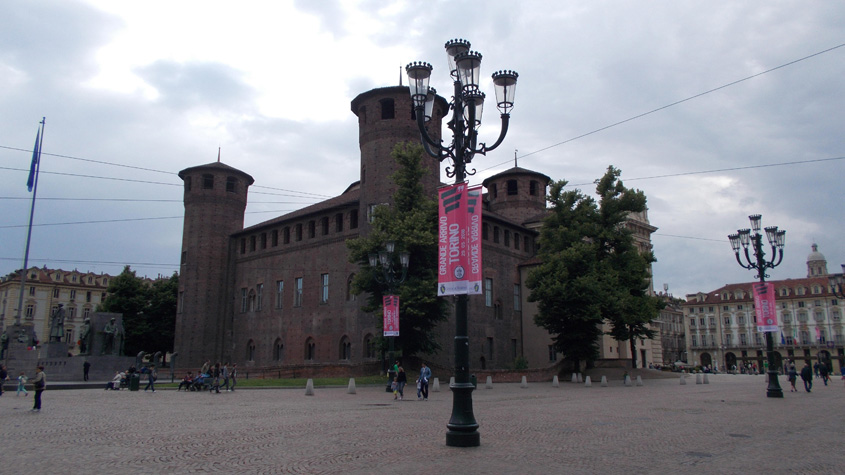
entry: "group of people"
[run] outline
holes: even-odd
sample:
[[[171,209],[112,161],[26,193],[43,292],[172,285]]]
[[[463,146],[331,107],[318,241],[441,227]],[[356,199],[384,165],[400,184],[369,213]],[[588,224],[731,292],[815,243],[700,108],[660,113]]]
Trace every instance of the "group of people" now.
[[[46,377],[43,366],[40,365],[36,367],[35,375],[31,381],[35,392],[33,409],[32,407],[31,411],[36,412],[40,412],[42,403],[42,394],[46,387]],[[16,396],[20,396],[21,392],[26,397],[29,393],[25,386],[30,380],[22,370],[17,378],[17,387]],[[0,396],[3,396],[3,386],[6,381],[10,380],[6,367],[0,364]]]
[[[403,400],[404,394],[404,388],[407,383],[407,376],[404,369],[397,360],[392,368],[394,376],[391,385],[393,392],[394,400]],[[429,392],[429,381],[431,377],[431,371],[424,362],[422,363],[419,376],[416,381],[417,387],[417,399],[427,401]]]
[[[187,391],[199,391],[208,390],[213,393],[220,393],[222,387],[228,392],[234,391],[237,383],[238,371],[237,364],[230,365],[228,362],[221,365],[218,361],[213,367],[208,359],[196,375],[189,371],[180,382],[177,391],[184,388]]]
[[[822,362],[822,364],[816,363],[813,369],[806,361],[804,367],[798,373],[794,362],[790,361],[788,364],[788,379],[791,385],[790,392],[797,392],[796,386],[797,378],[800,374],[806,392],[811,392],[813,384],[814,377],[820,377],[826,387],[830,379],[830,374],[828,366]],[[845,382],[845,366],[842,370],[842,378]]]
[[[156,393],[154,384],[157,379],[157,371],[156,366],[153,364],[148,366],[143,366],[139,372],[134,365],[129,367],[126,371],[118,371],[111,381],[107,382],[104,390],[120,390],[129,386],[129,381],[133,378],[134,374],[138,373],[138,379],[146,375],[147,380],[147,384],[144,390],[146,391],[150,390]]]

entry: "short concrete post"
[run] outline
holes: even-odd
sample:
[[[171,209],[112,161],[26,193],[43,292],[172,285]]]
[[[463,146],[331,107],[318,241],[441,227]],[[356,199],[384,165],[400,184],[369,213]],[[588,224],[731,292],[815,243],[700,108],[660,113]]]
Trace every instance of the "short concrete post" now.
[[[701,373],[696,373],[696,384],[703,384],[702,375]]]
[[[314,389],[313,381],[310,377],[307,381],[305,395],[308,396],[312,396],[315,394]]]
[[[559,379],[557,375],[556,375],[553,377],[552,386],[556,388],[559,387]]]
[[[591,378],[590,376],[586,376],[585,381],[585,387],[591,387],[592,385]]]
[[[577,383],[577,377],[576,373],[573,372],[571,378],[571,382],[573,383]]]
[[[577,381],[578,383],[582,383],[583,381],[582,375],[583,374],[579,373],[577,375]]]
[[[687,384],[685,378],[685,374],[682,373],[680,376],[680,385],[685,385]]]
[[[709,384],[709,381],[708,374],[705,373],[703,376],[703,384]]]
[[[641,376],[639,375],[637,375],[636,380],[636,386],[643,386],[643,382]]]
[[[488,375],[486,379],[485,388],[488,389],[492,389],[493,387],[492,376],[490,376]]]
[[[350,378],[348,384],[347,390],[347,394],[356,394],[356,389],[355,380],[354,378]]]
[[[528,387],[527,377],[526,376],[522,376],[520,387],[523,388],[523,389]]]
[[[455,378],[453,375],[451,378],[450,376],[450,380],[449,384],[450,388],[455,385]]]
[[[631,379],[629,375],[625,375],[624,382],[624,386],[630,387],[631,385],[632,387]]]
[[[608,385],[607,379],[606,376],[602,376],[600,384],[601,387],[607,387]]]
[[[433,392],[440,392],[440,387],[439,378],[433,378],[432,384],[431,388]]]

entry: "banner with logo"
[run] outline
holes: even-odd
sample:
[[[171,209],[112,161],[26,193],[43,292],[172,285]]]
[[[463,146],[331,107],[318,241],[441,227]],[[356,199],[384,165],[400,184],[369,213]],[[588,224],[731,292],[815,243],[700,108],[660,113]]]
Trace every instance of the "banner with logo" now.
[[[481,210],[482,206],[482,185],[467,189],[467,223],[468,231],[466,234],[468,239],[467,270],[467,294],[482,294],[482,245],[481,238],[482,216]]]
[[[777,320],[775,298],[774,284],[764,282],[752,284],[755,306],[755,312],[757,320],[757,327],[759,332],[780,332]]]
[[[467,288],[467,221],[467,187],[466,182],[438,188],[438,197],[439,212],[438,219],[438,296],[466,294]]]
[[[399,297],[394,295],[383,296],[383,333],[385,337],[392,336],[399,336]]]

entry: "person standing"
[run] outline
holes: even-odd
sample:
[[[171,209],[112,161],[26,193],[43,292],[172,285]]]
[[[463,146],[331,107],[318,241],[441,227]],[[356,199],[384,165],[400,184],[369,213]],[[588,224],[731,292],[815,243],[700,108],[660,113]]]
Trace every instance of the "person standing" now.
[[[428,396],[429,392],[429,382],[431,375],[431,371],[425,363],[422,363],[420,371],[420,375],[417,381],[418,383],[418,400],[421,399],[427,401]]]
[[[209,391],[219,393],[220,382],[220,378],[221,372],[220,364],[219,362],[211,369],[212,375],[212,385]]]
[[[83,375],[84,381],[88,381],[89,379],[89,371],[91,366],[90,362],[86,360],[83,365]]]
[[[223,385],[221,386],[225,387],[227,392],[230,392],[229,383],[229,375],[228,362],[222,366],[221,371],[221,376],[223,379]]]
[[[22,391],[24,396],[28,396],[28,392],[25,387],[25,385],[28,380],[23,370],[17,378],[18,383],[17,386],[16,396],[19,396]]]
[[[9,378],[8,379],[8,374],[5,366],[0,364],[0,396],[2,396],[3,392],[3,387],[5,383]]]
[[[797,372],[794,363],[790,363],[788,369],[788,380],[791,385],[790,392],[797,392],[795,385],[797,378]]]
[[[40,365],[36,369],[36,373],[33,379],[33,384],[35,391],[34,401],[34,405],[31,411],[40,412],[42,404],[42,394],[46,388],[46,376],[44,372],[44,367]]]
[[[233,364],[230,372],[231,386],[229,390],[230,392],[235,390],[235,388],[237,381],[237,364]]]
[[[800,375],[803,381],[806,392],[811,392],[812,386],[813,376],[813,370],[806,362],[800,373]]]
[[[154,394],[155,392],[154,383],[157,378],[157,373],[155,365],[151,365],[147,373],[148,379],[148,383],[144,390],[146,392],[150,388]]]
[[[398,399],[402,401],[404,394],[404,388],[407,382],[407,379],[405,371],[403,367],[399,365],[398,369],[397,380],[397,385]]]

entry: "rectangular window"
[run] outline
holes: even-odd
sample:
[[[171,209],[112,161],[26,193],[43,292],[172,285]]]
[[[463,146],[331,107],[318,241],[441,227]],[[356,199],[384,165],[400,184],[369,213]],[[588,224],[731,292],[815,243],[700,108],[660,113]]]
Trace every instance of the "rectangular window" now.
[[[696,335],[692,335],[691,338],[691,346],[694,346],[692,347],[698,346],[697,340],[697,336]]]
[[[716,325],[716,321],[715,317],[710,317],[710,326],[714,328]]]
[[[554,345],[548,345],[549,362],[553,362],[557,361],[557,353],[554,347]]]
[[[53,298],[59,298],[60,294],[60,289],[58,288],[54,288],[53,291]]]
[[[29,294],[30,296],[34,296],[35,294],[35,288],[34,286],[30,286],[29,289]],[[74,292],[73,290],[72,292]]]
[[[302,231],[302,224],[300,223],[295,226],[295,240],[297,241],[301,241],[303,236]]]
[[[732,334],[726,334],[724,335],[725,339],[725,344],[729,346],[732,345]]]
[[[86,307],[86,308],[83,309],[83,319],[90,318],[91,309]]]
[[[485,278],[485,304],[488,308],[493,306],[493,278]]]
[[[514,311],[521,311],[521,288],[520,284],[514,284]]]
[[[87,292],[86,293],[86,302],[91,302],[92,297],[92,293],[93,292],[89,291]]]
[[[279,236],[278,230],[273,230],[271,234],[271,246],[274,247],[278,246]]]
[[[279,279],[276,283],[276,305],[275,305],[277,309],[283,309],[284,281]]]
[[[241,254],[245,254],[246,252],[246,240],[245,238],[241,238],[240,245],[240,252]]]
[[[248,293],[247,288],[242,288],[241,291],[242,298],[241,309],[241,313],[245,313],[247,311],[248,307]]]
[[[263,294],[263,283],[259,283],[256,287],[257,294],[256,297],[256,310],[261,310],[262,306]]]
[[[71,301],[75,300],[76,296],[76,290],[71,290],[70,293],[70,299]]]
[[[737,318],[738,324],[743,325],[745,324],[745,317],[743,316],[738,316]]]
[[[320,303],[327,303],[329,296],[329,274],[321,274],[321,286]]]
[[[298,276],[295,280],[294,299],[294,307],[301,307],[302,302],[303,286],[303,278]]]
[[[740,345],[742,346],[746,346],[747,344],[747,336],[744,332],[739,335],[740,339]]]
[[[737,305],[737,310],[743,310],[743,305]]]
[[[729,316],[726,316],[723,318],[725,326],[726,325],[730,325],[731,324],[731,320]]]
[[[75,307],[71,307],[66,310],[68,310],[67,314],[67,318],[71,320],[75,318],[75,313],[76,309]]]
[[[283,231],[283,243],[285,244],[289,244],[290,242],[290,227],[285,227]]]

